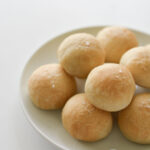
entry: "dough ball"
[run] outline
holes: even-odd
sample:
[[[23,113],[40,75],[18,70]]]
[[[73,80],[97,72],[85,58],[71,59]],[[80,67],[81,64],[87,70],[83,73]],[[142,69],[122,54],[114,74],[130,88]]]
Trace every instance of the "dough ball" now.
[[[110,63],[97,67],[92,70],[88,76],[87,80],[85,84],[85,92],[87,97],[92,104],[98,108],[108,111],[118,111],[128,106],[131,101],[135,91],[135,85],[134,80],[130,72],[122,65]]]
[[[124,65],[129,69],[133,76],[136,83],[137,84],[141,86],[146,88],[150,88],[150,44],[149,46],[141,47],[134,48],[125,53],[122,57],[120,61],[121,62],[119,63]]]
[[[120,129],[124,135],[126,137],[130,140],[137,143],[144,144],[150,144],[150,93],[141,93],[143,94],[139,94],[134,97],[130,105],[125,109],[119,112],[118,119],[118,124],[120,128]]]
[[[89,34],[85,33],[79,33],[71,35],[64,40],[61,44],[58,50],[58,57],[59,61],[64,68],[66,72],[67,72],[71,75],[81,78],[86,78],[86,77],[93,68],[100,65],[104,63],[105,55],[104,51],[101,47],[97,39],[93,36]]]
[[[65,105],[63,109],[62,116],[63,125],[66,130],[74,137],[79,140],[88,141],[90,142],[99,140],[105,138],[110,132],[112,128],[112,117],[110,112],[108,112],[98,109],[88,102],[87,98],[86,98],[85,94],[78,94],[69,99],[69,100]]]
[[[67,74],[59,64],[48,64],[40,67],[33,72],[29,80],[29,87],[28,85],[29,90],[29,94],[32,101],[36,106],[42,109],[48,110],[53,109],[57,109],[62,108],[67,100],[76,93],[76,84],[74,78]]]
[[[119,63],[119,61],[122,55],[127,51],[132,48],[137,46],[138,44],[136,37],[134,34],[134,33],[127,29],[122,27],[106,27],[98,33],[97,38],[99,41],[102,47],[104,48],[106,56],[106,62],[112,62]]]

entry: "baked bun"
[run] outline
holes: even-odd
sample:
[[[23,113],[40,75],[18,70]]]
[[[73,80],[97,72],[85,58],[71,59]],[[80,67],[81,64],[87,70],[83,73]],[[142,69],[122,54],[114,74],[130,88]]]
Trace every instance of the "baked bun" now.
[[[62,120],[64,128],[75,138],[79,140],[93,142],[91,141],[96,141],[104,138],[109,134],[112,128],[112,117],[110,112],[108,112],[98,109],[88,102],[88,100],[85,95],[86,94],[77,94],[68,100],[63,109],[62,114]]]
[[[119,63],[120,59],[123,54],[124,53],[128,50],[132,48],[137,46],[138,44],[136,37],[134,34],[134,33],[127,29],[122,27],[107,27],[103,29],[98,33],[97,38],[99,41],[102,47],[104,48],[106,56],[106,62],[112,62]]]
[[[137,84],[141,86],[146,88],[150,88],[150,44],[149,46],[141,47],[134,48],[125,53],[122,57],[120,61],[121,62],[119,63],[124,65],[129,69],[133,76],[136,83]]]
[[[94,106],[103,110],[114,112],[114,111],[118,111],[128,106],[131,101],[135,91],[135,83],[133,78],[130,72],[122,65],[110,63],[94,68],[89,74],[85,84],[85,92],[88,99]]]
[[[65,103],[70,97],[76,93],[76,84],[74,78],[67,74],[59,64],[48,64],[40,67],[33,72],[29,80],[28,89],[29,87],[29,94],[32,101],[36,106],[42,109],[48,110],[53,109],[58,109],[63,107]]]
[[[64,68],[66,72],[67,72],[71,75],[81,78],[86,78],[89,72],[95,67],[104,63],[105,56],[104,51],[101,47],[99,43],[95,37],[89,34],[85,33],[79,33],[71,35],[64,40],[61,44],[58,50],[58,57],[59,61]]]
[[[119,112],[118,119],[118,124],[122,133],[123,133],[125,137],[130,140],[137,143],[144,144],[150,144],[150,93],[143,93],[135,96],[134,97],[130,105],[125,109]]]

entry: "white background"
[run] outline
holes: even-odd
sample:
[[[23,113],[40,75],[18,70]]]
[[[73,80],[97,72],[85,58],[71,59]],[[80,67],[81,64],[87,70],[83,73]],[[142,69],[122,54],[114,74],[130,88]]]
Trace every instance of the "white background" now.
[[[40,136],[31,126],[24,115],[24,114],[20,105],[19,92],[19,81],[23,67],[28,59],[39,46],[53,37],[69,30],[81,27],[96,25],[122,25],[150,33],[150,1],[148,0],[85,0],[0,0],[0,149],[3,150],[59,150],[58,149]]]

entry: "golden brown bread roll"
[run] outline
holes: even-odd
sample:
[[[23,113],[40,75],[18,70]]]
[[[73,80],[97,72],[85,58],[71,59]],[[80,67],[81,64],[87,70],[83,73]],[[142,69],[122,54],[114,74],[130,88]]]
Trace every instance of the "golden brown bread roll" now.
[[[132,48],[137,46],[138,44],[136,37],[133,32],[123,27],[118,27],[112,26],[114,27],[107,27],[99,31],[98,36],[97,34],[97,39],[98,39],[102,47],[104,48],[106,56],[106,62],[112,62],[119,63],[119,61],[122,55],[128,50]]]
[[[120,64],[124,65],[129,69],[133,76],[136,83],[137,84],[141,86],[146,88],[150,88],[150,44],[149,46],[141,47],[134,48],[125,53],[122,57],[120,61]]]
[[[29,87],[29,94],[32,101],[36,106],[42,109],[48,110],[53,109],[58,109],[63,107],[65,103],[71,96],[75,94],[76,90],[76,84],[74,78],[67,74],[59,64],[48,64],[40,67],[33,72],[29,80],[28,89]]]
[[[77,33],[72,35],[71,35],[64,40],[61,44],[58,50],[58,57],[59,61],[64,68],[66,72],[67,72],[71,75],[81,78],[85,78],[91,70],[95,67],[104,63],[105,56],[104,51],[101,47],[99,43],[95,37],[89,34],[85,33]]]
[[[90,142],[99,140],[105,138],[110,132],[112,128],[112,117],[110,112],[108,112],[98,109],[88,102],[88,100],[85,95],[86,94],[77,94],[69,99],[65,105],[62,112],[62,120],[64,128],[74,137],[77,139]]]
[[[119,112],[118,119],[118,124],[119,126],[121,131],[124,135],[126,137],[130,140],[137,143],[144,144],[150,144],[150,93],[144,93],[134,96],[134,97],[130,105],[125,109]]]
[[[98,108],[108,111],[118,111],[128,106],[131,101],[135,91],[135,83],[133,78],[130,72],[122,65],[110,63],[109,63],[97,67],[92,70],[88,76],[88,77],[85,84],[85,93],[87,97],[92,104]]]

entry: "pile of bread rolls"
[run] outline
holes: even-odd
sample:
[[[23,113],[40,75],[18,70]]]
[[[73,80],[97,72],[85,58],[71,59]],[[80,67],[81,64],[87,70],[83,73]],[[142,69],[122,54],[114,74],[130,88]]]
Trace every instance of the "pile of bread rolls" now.
[[[144,144],[150,144],[150,93],[135,94],[136,84],[145,88],[150,88],[150,45],[142,46],[138,47],[138,42],[133,32],[123,27],[112,27],[107,27],[99,31],[96,37],[87,33],[79,33],[73,34],[64,39],[60,45],[57,52],[60,64],[47,64],[40,67],[34,71],[29,79],[28,90],[29,88],[29,94],[32,101],[38,108],[45,110],[59,109],[63,108],[62,113],[62,122],[65,129],[76,139],[90,142],[100,140],[106,137],[111,131],[113,124],[112,112],[119,112],[117,117],[120,130],[126,138],[134,142]],[[85,93],[77,93],[77,88],[75,78],[86,78],[85,89]]]

